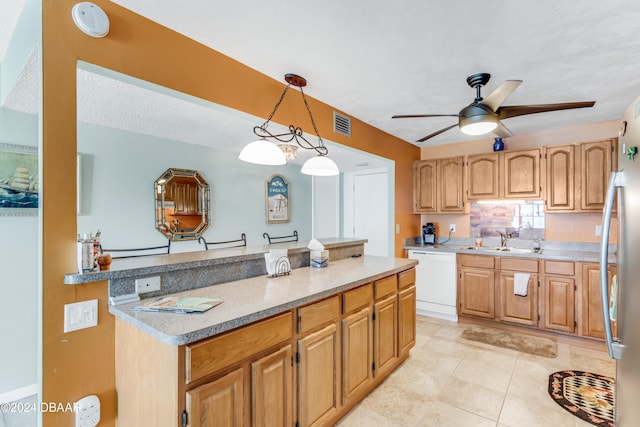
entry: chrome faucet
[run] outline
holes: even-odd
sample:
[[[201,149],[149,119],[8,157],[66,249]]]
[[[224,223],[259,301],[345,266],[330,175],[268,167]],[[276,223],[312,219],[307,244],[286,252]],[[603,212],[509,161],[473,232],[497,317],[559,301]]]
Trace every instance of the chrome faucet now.
[[[495,230],[500,234],[501,240],[501,247],[506,247],[507,245],[508,239],[512,237],[512,234],[510,233],[502,233],[501,231]]]

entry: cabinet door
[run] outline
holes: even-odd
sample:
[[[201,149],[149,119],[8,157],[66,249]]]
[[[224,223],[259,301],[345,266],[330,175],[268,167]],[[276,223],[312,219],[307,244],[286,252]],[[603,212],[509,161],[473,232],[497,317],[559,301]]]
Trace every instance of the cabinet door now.
[[[398,295],[399,307],[399,319],[398,324],[399,330],[398,334],[399,342],[399,354],[402,355],[409,352],[410,349],[415,345],[416,337],[416,288],[415,285],[400,291]]]
[[[465,212],[464,197],[464,192],[463,157],[447,158],[439,160],[439,171],[438,175],[439,179],[439,212]]]
[[[243,386],[244,379],[243,369],[239,368],[216,380],[198,387],[186,393],[186,403],[189,416],[189,427],[239,427],[244,425],[243,420],[244,407]]]
[[[588,211],[597,211],[601,212],[603,208],[609,176],[612,169],[612,153],[614,145],[612,140],[580,144],[581,178],[581,209]]]
[[[545,275],[544,284],[544,299],[543,303],[544,311],[544,329],[555,330],[570,333],[574,332],[575,317],[574,312],[575,290],[575,278],[567,276],[553,276]]]
[[[514,152],[505,152],[503,161],[504,169],[504,198],[540,198],[542,189],[540,183],[540,149]]]
[[[372,311],[370,307],[366,308],[349,316],[342,320],[343,345],[342,352],[342,375],[343,387],[342,396],[344,405],[350,404],[350,399],[355,393],[369,384],[372,378],[372,366],[373,358],[372,354],[373,348],[372,315]]]
[[[498,153],[468,156],[467,179],[467,197],[469,200],[490,199],[495,199],[499,198],[499,157]]]
[[[298,366],[298,414],[300,426],[320,426],[336,414],[338,406],[338,384],[337,380],[338,368],[338,346],[337,325],[333,323],[318,331],[298,340],[299,361]]]
[[[291,345],[286,345],[285,347],[259,359],[251,364],[252,380],[252,426],[256,427],[269,426],[291,426],[293,418],[293,392],[292,351]]]
[[[582,316],[581,335],[604,339],[604,322],[602,308],[600,285],[600,275],[599,264],[583,264],[582,269]],[[611,286],[612,278],[616,269],[612,264],[608,268],[608,272],[609,290]]]
[[[398,341],[397,336],[398,326],[398,303],[397,294],[394,294],[376,303],[374,307],[374,357],[375,367],[374,376],[378,376],[392,367],[398,355],[397,351]]]
[[[460,272],[459,314],[464,314],[478,316],[493,319],[495,316],[494,308],[495,304],[495,275],[494,270],[463,267]]]
[[[499,280],[500,298],[500,318],[502,321],[527,325],[537,325],[538,317],[537,309],[538,305],[537,291],[538,277],[534,274],[530,274],[528,284],[527,296],[514,295],[514,273],[508,272],[501,272]]]
[[[414,201],[414,213],[436,212],[437,208],[437,160],[424,160],[414,162],[414,187],[413,191]]]
[[[546,147],[546,200],[545,207],[547,211],[573,211],[575,207],[575,147],[572,145],[548,147]]]

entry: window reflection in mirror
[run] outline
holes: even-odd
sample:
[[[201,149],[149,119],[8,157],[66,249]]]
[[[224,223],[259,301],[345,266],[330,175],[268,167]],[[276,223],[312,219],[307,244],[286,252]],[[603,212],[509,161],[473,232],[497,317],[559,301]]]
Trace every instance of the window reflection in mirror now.
[[[198,171],[170,168],[155,181],[156,219],[156,229],[172,241],[187,240],[193,240],[199,238],[209,226],[209,186],[207,182]]]

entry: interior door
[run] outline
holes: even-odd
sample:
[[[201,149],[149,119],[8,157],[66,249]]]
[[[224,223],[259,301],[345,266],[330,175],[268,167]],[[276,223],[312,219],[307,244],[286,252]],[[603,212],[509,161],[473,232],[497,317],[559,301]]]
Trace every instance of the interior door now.
[[[389,189],[388,182],[389,176],[388,172],[354,175],[353,184],[354,205],[353,212],[354,222],[353,237],[369,239],[364,248],[365,255],[390,256],[389,243],[390,228],[389,223]]]

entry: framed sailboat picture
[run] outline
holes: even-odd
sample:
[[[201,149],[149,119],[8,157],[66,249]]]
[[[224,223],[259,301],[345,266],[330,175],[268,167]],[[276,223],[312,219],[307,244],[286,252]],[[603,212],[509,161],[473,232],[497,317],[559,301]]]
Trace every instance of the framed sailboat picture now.
[[[0,143],[0,216],[30,216],[37,215],[38,209],[38,181],[39,183],[37,148],[11,144]]]
[[[266,183],[266,196],[267,224],[289,222],[289,205],[290,201],[289,190],[289,185],[285,178],[281,175],[273,175]]]

